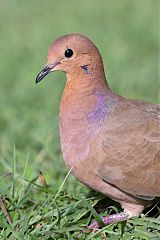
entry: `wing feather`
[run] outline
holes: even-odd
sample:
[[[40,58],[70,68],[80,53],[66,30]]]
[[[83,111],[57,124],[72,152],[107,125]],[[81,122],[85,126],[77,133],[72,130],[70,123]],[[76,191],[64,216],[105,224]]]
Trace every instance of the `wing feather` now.
[[[106,123],[105,134],[103,134],[102,145],[102,153],[103,159],[100,165],[99,173],[105,181],[114,185],[120,189],[128,193],[141,198],[148,198],[156,196],[160,196],[160,123],[159,119],[160,115],[160,107],[157,105],[146,103],[142,101],[126,100],[121,99],[121,103],[116,105],[110,116],[110,119]]]

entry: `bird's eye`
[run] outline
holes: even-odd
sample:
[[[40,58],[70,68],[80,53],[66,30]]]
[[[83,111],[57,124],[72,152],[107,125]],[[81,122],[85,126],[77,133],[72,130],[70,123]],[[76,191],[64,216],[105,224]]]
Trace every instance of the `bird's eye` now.
[[[72,49],[67,49],[65,52],[65,57],[69,58],[72,57],[73,53]]]

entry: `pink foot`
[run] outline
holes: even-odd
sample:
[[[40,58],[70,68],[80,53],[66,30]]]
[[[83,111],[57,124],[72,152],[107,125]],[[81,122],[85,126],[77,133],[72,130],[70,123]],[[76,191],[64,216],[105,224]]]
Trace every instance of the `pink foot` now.
[[[124,221],[128,219],[128,215],[126,215],[126,214],[122,212],[123,213],[119,213],[115,214],[105,217],[102,218],[102,222],[103,221],[105,225],[107,225],[117,222]],[[94,231],[98,230],[100,226],[99,226],[98,222],[94,221],[91,225],[88,226],[89,229],[93,229]]]

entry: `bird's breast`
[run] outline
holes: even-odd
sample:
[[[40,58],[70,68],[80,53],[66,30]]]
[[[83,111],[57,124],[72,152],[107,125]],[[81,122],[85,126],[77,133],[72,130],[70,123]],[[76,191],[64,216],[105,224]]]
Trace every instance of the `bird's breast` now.
[[[78,162],[82,162],[86,160],[88,156],[90,148],[90,145],[94,138],[95,132],[93,128],[92,130],[92,127],[88,125],[88,123],[86,119],[83,115],[78,113],[69,117],[70,116],[64,116],[64,118],[62,113],[60,113],[60,138],[62,153],[63,153],[63,157],[66,163],[69,168],[73,168]]]

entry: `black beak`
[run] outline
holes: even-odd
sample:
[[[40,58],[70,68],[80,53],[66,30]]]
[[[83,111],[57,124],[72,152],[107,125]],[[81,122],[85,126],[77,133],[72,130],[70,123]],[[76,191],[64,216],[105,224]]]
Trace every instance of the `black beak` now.
[[[36,79],[36,84],[40,82],[45,76],[51,72],[51,70],[59,63],[54,63],[56,64],[47,64],[37,76]]]

